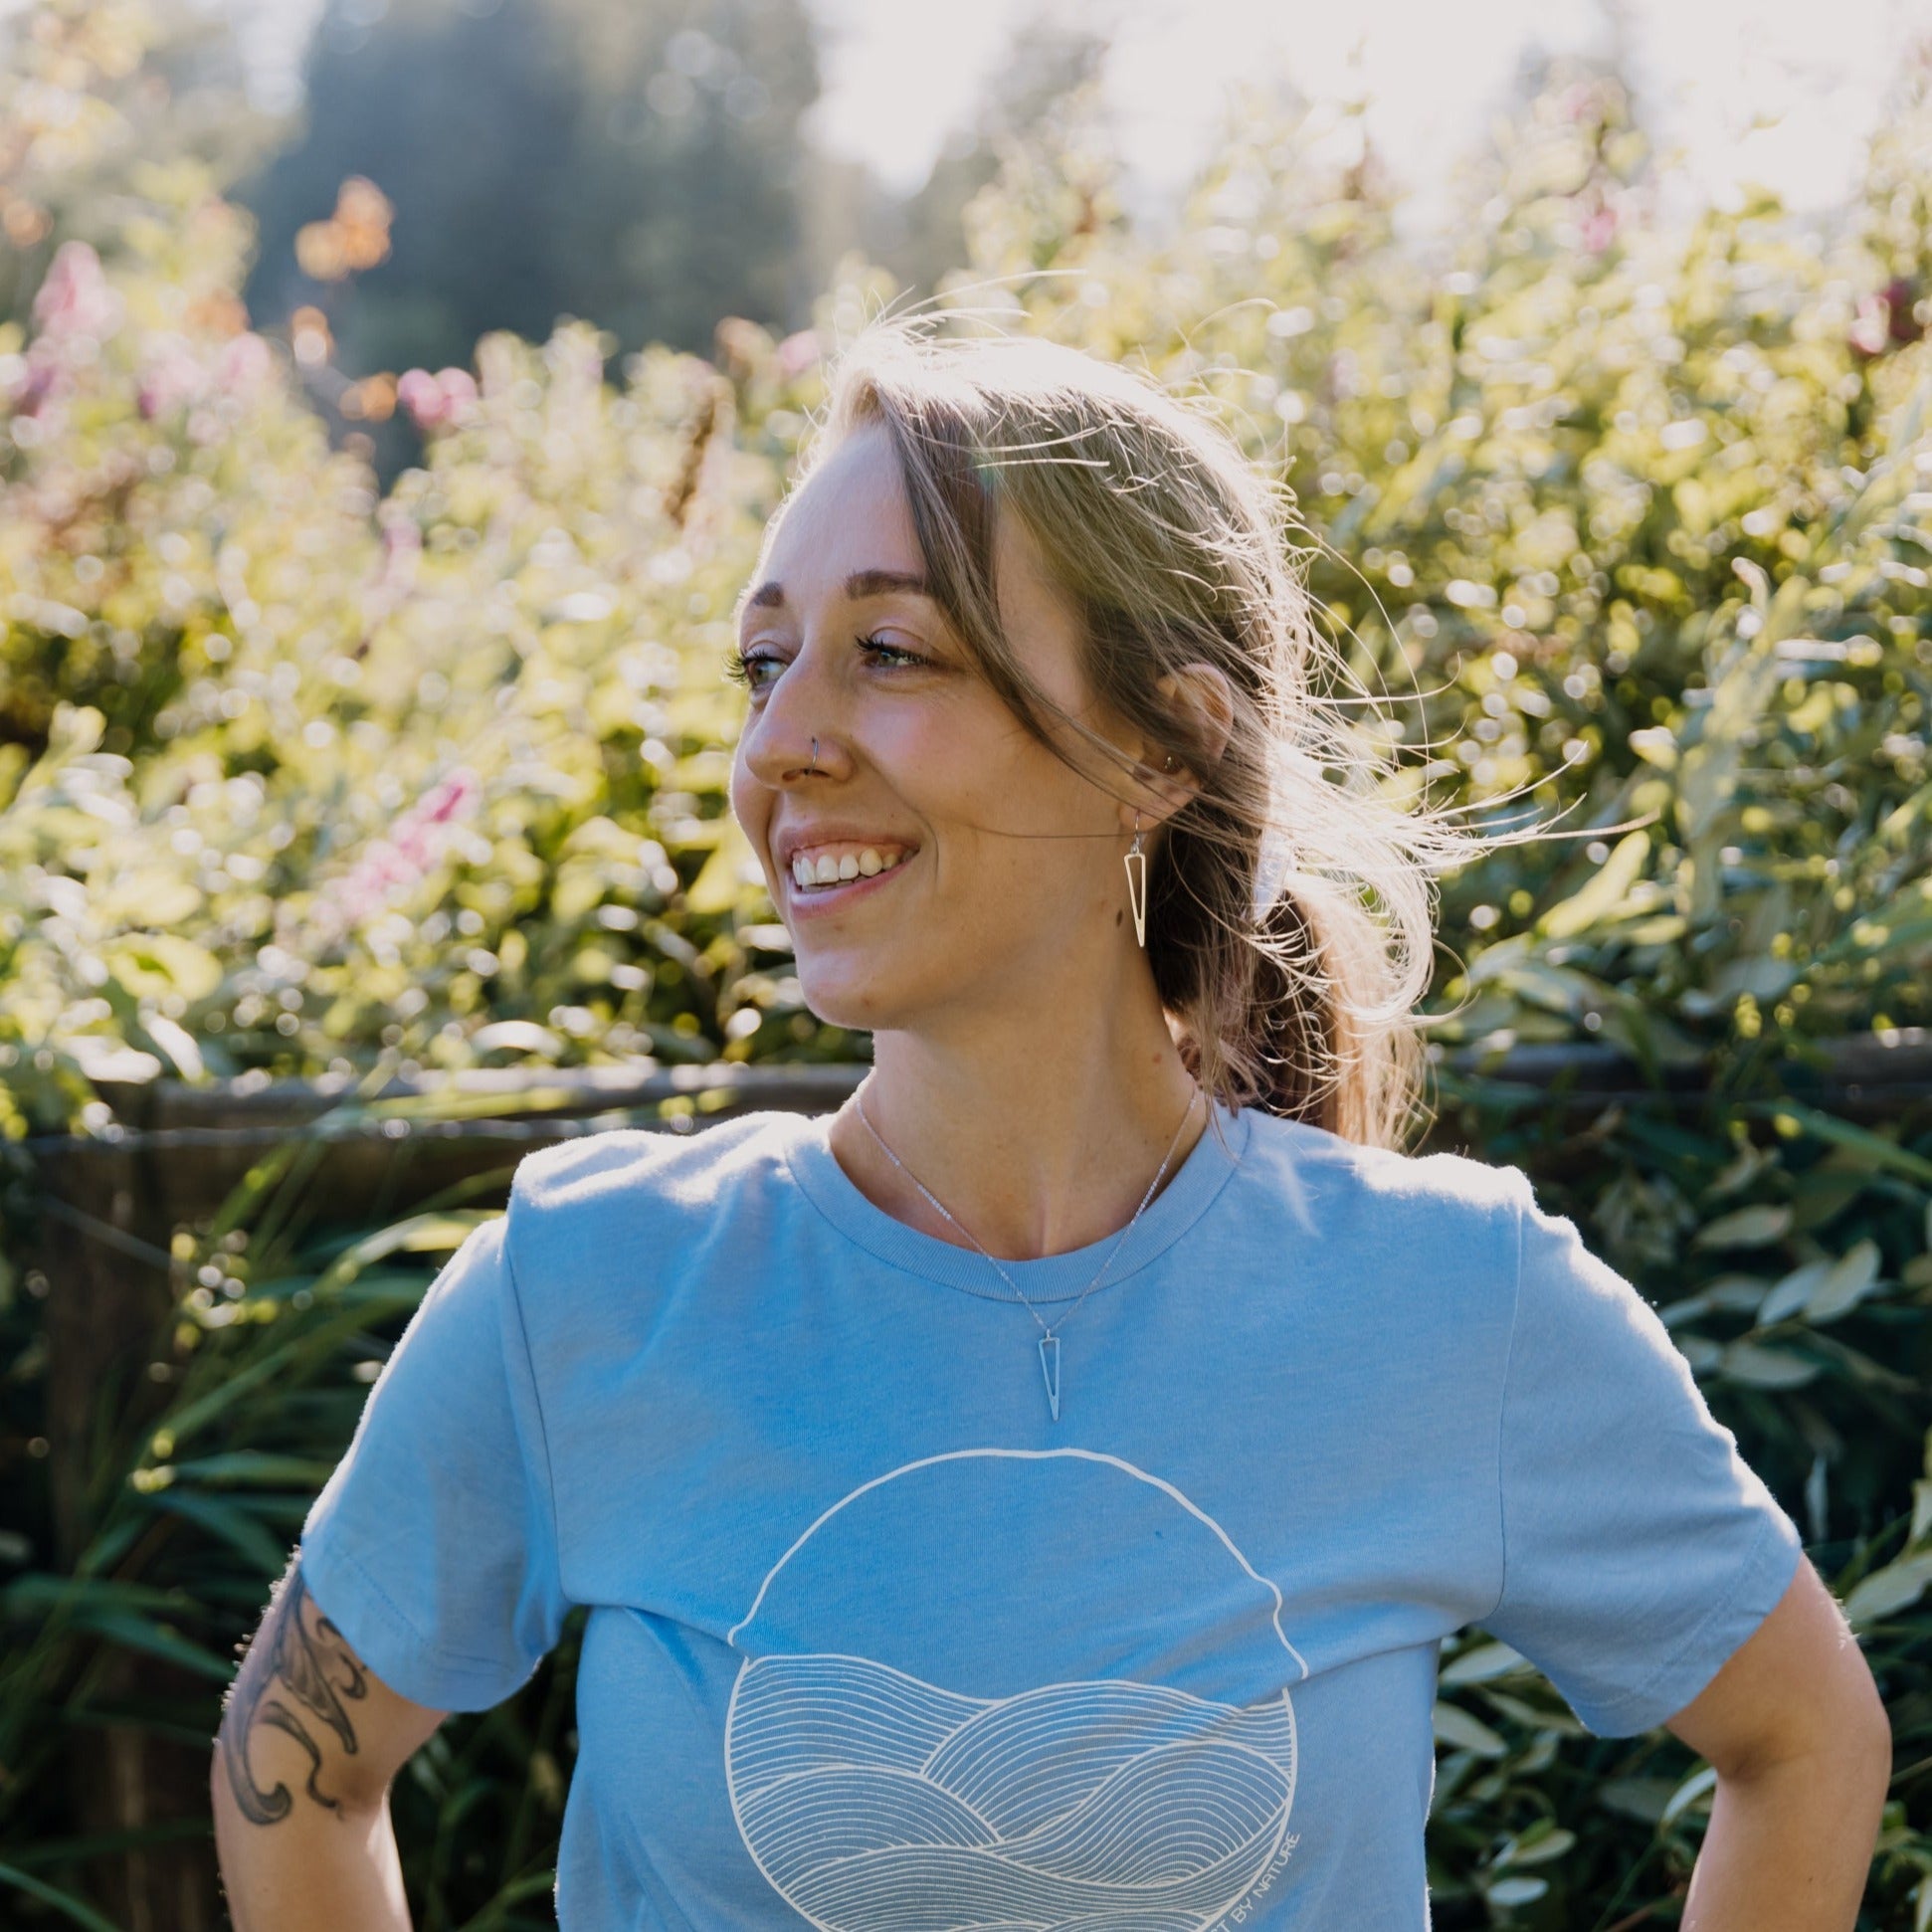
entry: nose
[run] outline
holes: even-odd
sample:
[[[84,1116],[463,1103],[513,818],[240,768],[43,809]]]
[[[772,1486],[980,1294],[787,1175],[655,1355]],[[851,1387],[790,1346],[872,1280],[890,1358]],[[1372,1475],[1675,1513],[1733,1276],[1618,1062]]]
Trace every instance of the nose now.
[[[802,778],[836,775],[843,769],[836,699],[827,680],[814,675],[814,654],[808,646],[778,673],[758,709],[747,717],[739,751],[747,771],[761,784],[780,791]]]

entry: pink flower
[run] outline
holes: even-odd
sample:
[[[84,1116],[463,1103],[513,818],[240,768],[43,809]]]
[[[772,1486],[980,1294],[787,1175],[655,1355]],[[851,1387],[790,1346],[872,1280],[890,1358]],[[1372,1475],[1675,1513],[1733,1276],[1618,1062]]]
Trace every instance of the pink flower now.
[[[414,810],[425,824],[445,824],[455,819],[477,800],[481,792],[481,781],[468,767],[458,767],[428,792]]]
[[[215,380],[224,391],[233,396],[246,397],[254,393],[268,381],[274,370],[274,357],[267,340],[254,330],[241,330],[224,344],[216,360]]]
[[[427,790],[395,824],[390,837],[373,841],[350,870],[324,888],[315,908],[320,937],[330,939],[383,909],[393,898],[426,876],[449,842],[452,823],[469,812],[481,798],[482,786],[476,772],[460,766]]]
[[[1562,110],[1572,121],[1580,121],[1602,111],[1598,88],[1589,82],[1578,82],[1568,87],[1562,97]]]
[[[208,386],[209,372],[195,356],[187,340],[179,334],[164,334],[154,337],[137,388],[137,406],[143,419],[150,420],[198,402]]]
[[[1860,298],[1855,316],[1847,332],[1847,342],[1854,353],[1865,358],[1876,357],[1886,349],[1890,335],[1890,307],[1882,295],[1868,294]]]
[[[97,253],[85,242],[72,240],[62,243],[34,299],[33,312],[36,321],[47,336],[58,338],[85,334],[99,342],[112,334],[123,320],[124,304],[107,283]]]
[[[426,432],[441,422],[444,411],[444,402],[440,384],[427,370],[413,367],[402,374],[397,383],[397,399],[409,413],[419,431]]]
[[[409,412],[419,431],[426,433],[447,423],[456,424],[470,420],[479,394],[475,378],[465,369],[450,367],[434,375],[420,367],[407,370],[397,381],[397,399]]]
[[[1616,211],[1609,207],[1601,207],[1588,216],[1583,225],[1583,240],[1585,248],[1592,254],[1600,254],[1609,247],[1617,232],[1618,218]]]
[[[776,361],[779,372],[785,379],[793,379],[815,365],[820,359],[821,350],[815,330],[805,329],[786,336],[776,347]]]
[[[59,407],[73,390],[73,379],[57,349],[43,337],[31,344],[24,359],[24,379],[13,385],[12,404],[18,415],[52,422],[60,412]]]
[[[383,542],[382,568],[374,586],[369,614],[372,618],[393,609],[414,587],[419,569],[422,547],[421,529],[414,515],[406,507],[385,501],[378,512]]]
[[[479,397],[479,389],[475,378],[467,369],[451,366],[441,371],[437,379],[445,403],[447,420],[459,424],[470,420]],[[597,365],[600,381],[602,364],[600,358]]]

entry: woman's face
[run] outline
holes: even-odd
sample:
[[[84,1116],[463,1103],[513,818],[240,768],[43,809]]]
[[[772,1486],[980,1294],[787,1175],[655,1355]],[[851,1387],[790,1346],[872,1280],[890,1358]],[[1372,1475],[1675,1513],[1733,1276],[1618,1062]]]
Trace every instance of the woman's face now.
[[[804,999],[824,1022],[854,1029],[950,1031],[1037,1015],[1092,989],[1101,966],[1120,944],[1126,897],[1120,808],[1031,738],[979,676],[920,584],[923,568],[909,509],[885,432],[870,425],[849,436],[802,485],[771,532],[757,581],[743,604],[739,641],[751,682],[750,707],[733,761],[731,808],[764,867],[773,900],[793,939]],[[1015,649],[1053,698],[1091,727],[1103,729],[1081,676],[1075,622],[1046,581],[1034,543],[1012,518],[1001,519],[994,561],[1002,621]],[[800,842],[812,854],[903,853],[892,869],[818,892],[795,883],[790,854]],[[1093,756],[1069,738],[1069,750],[1090,771]]]

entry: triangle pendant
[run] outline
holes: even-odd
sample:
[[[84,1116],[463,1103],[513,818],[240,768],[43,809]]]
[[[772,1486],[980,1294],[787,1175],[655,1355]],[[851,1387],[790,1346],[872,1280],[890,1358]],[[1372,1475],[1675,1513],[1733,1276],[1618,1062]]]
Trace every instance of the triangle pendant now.
[[[1039,1344],[1041,1359],[1053,1421],[1058,1422],[1060,1418],[1061,1383],[1060,1360],[1060,1341],[1058,1336],[1043,1335]]]

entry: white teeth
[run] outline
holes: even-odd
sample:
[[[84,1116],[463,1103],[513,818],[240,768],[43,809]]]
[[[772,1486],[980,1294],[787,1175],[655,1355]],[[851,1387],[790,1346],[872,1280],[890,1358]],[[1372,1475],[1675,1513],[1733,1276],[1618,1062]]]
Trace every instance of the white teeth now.
[[[901,850],[883,852],[868,847],[856,854],[850,853],[837,857],[828,852],[820,854],[816,859],[805,853],[796,854],[790,864],[795,884],[803,888],[846,881],[861,876],[870,876],[895,867],[910,855]]]

